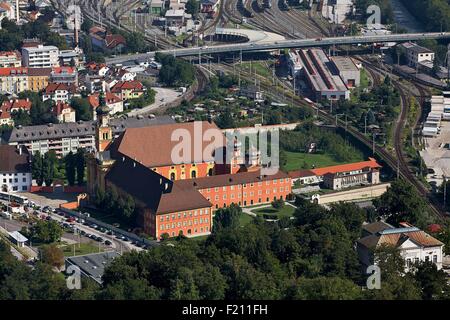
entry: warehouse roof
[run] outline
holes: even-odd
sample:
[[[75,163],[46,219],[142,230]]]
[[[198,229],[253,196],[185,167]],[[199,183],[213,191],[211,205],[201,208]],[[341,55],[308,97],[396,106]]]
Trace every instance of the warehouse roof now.
[[[114,251],[106,251],[108,252],[90,254],[81,256],[77,256],[66,258],[66,263],[72,265],[78,266],[83,274],[89,277],[98,283],[102,284],[102,277],[104,273],[105,267],[112,261],[120,255],[118,252]]]

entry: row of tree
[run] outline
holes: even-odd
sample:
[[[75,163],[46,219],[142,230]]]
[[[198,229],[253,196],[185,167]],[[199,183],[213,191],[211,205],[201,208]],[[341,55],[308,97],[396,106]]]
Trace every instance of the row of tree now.
[[[70,186],[74,186],[76,182],[80,186],[84,184],[85,170],[86,166],[85,153],[84,149],[78,149],[75,155],[72,151],[64,158],[66,177]]]
[[[58,160],[57,159],[55,152],[51,150],[43,155],[42,156],[38,150],[33,156],[32,163],[32,176],[34,180],[35,178],[37,185],[41,186],[45,183],[46,186],[51,186],[55,178],[56,174]]]

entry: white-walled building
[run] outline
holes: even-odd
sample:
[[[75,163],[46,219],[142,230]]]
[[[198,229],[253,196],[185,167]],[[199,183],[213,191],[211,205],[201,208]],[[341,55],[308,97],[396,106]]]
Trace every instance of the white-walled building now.
[[[4,52],[0,52],[0,68],[17,67],[21,67],[21,57],[19,52],[15,51],[2,51]]]
[[[408,65],[412,67],[416,67],[416,65],[426,61],[430,62],[434,62],[435,57],[435,53],[429,49],[418,45],[414,43],[410,42],[409,42],[401,44],[401,46],[405,49],[406,53],[407,60]]]
[[[22,61],[24,66],[35,68],[55,67],[59,66],[59,49],[55,46],[47,46],[39,45],[35,47],[26,47],[22,48]]]
[[[398,229],[384,222],[381,221],[373,223],[367,224],[363,226],[363,237],[357,241],[357,251],[360,262],[366,267],[377,263],[374,258],[373,250],[384,245],[391,246],[397,248],[405,261],[405,272],[409,271],[414,264],[422,261],[429,261],[435,264],[438,269],[442,269],[443,249],[443,243],[421,230],[408,224],[402,224]]]
[[[3,192],[22,192],[29,191],[32,183],[31,166],[31,159],[28,150],[24,147],[20,146],[0,145],[0,190]]]

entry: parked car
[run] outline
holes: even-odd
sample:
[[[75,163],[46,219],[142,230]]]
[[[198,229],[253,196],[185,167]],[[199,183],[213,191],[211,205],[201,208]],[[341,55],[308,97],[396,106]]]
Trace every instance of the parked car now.
[[[106,240],[105,243],[105,245],[110,246],[112,245],[112,242],[108,240]]]

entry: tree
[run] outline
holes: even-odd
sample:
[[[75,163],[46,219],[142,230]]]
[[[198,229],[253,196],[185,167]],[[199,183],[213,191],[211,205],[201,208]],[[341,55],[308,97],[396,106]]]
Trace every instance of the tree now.
[[[386,217],[387,222],[396,225],[400,222],[406,221],[422,229],[426,228],[428,224],[432,221],[430,217],[425,199],[419,195],[412,185],[405,181],[398,179],[391,183],[391,184],[387,191],[380,197],[374,200],[374,205],[381,216]]]
[[[217,232],[224,228],[235,228],[239,226],[239,219],[242,214],[242,208],[235,204],[231,204],[229,207],[220,209],[215,212],[213,227],[213,233]]]
[[[44,155],[42,167],[42,177],[44,181],[46,186],[51,186],[53,182],[55,175],[57,160],[55,152],[53,150],[49,151]]]
[[[200,2],[196,0],[188,0],[186,4],[186,12],[190,14],[195,18],[197,17],[200,10]]]
[[[227,109],[219,115],[215,122],[216,122],[217,126],[222,129],[232,128],[235,127],[235,123],[232,115],[230,111]]]
[[[73,97],[70,103],[71,107],[76,111],[76,120],[79,121],[79,120],[86,121],[91,121],[93,116],[92,109],[87,99],[75,97],[74,99]]]
[[[44,181],[43,174],[43,158],[41,155],[39,151],[38,151],[33,155],[32,160],[32,175],[33,179],[35,179],[37,184],[41,187]]]
[[[362,298],[362,291],[356,284],[349,280],[337,277],[319,277],[314,279],[300,278],[293,289],[291,294],[293,299],[298,300],[356,300]]]
[[[59,269],[60,268],[64,265],[64,254],[62,250],[55,244],[51,244],[45,245],[40,247],[40,251],[41,261],[54,267]]]
[[[280,199],[277,199],[273,201],[272,200],[271,204],[273,208],[277,210],[281,210],[285,205],[285,202],[284,201]]]
[[[75,161],[75,157],[72,151],[67,154],[64,160],[65,164],[65,168],[66,174],[67,179],[70,186],[74,186],[75,185],[76,175]]]
[[[422,298],[426,300],[437,299],[450,299],[450,286],[447,280],[447,274],[442,270],[438,270],[435,264],[429,261],[424,261],[415,266],[415,269],[413,275],[416,281],[417,281],[422,292]]]
[[[421,298],[421,293],[417,282],[409,273],[405,275],[405,261],[396,248],[388,245],[383,245],[374,249],[374,260],[381,271],[381,288],[377,290],[367,290],[367,297],[371,299],[386,300],[415,300]]]
[[[24,229],[23,232],[30,237],[32,241],[36,242],[45,243],[52,243],[60,240],[63,233],[61,226],[55,221],[51,220],[52,221],[44,221],[40,220],[29,229]]]
[[[93,26],[93,22],[88,18],[84,17],[84,20],[82,24],[81,25],[81,31],[82,29],[85,33],[89,33],[90,30]]]
[[[78,149],[76,155],[75,154],[76,160],[75,159],[76,164],[77,182],[79,186],[83,185],[84,183],[85,169],[86,166],[85,153],[84,149]]]

